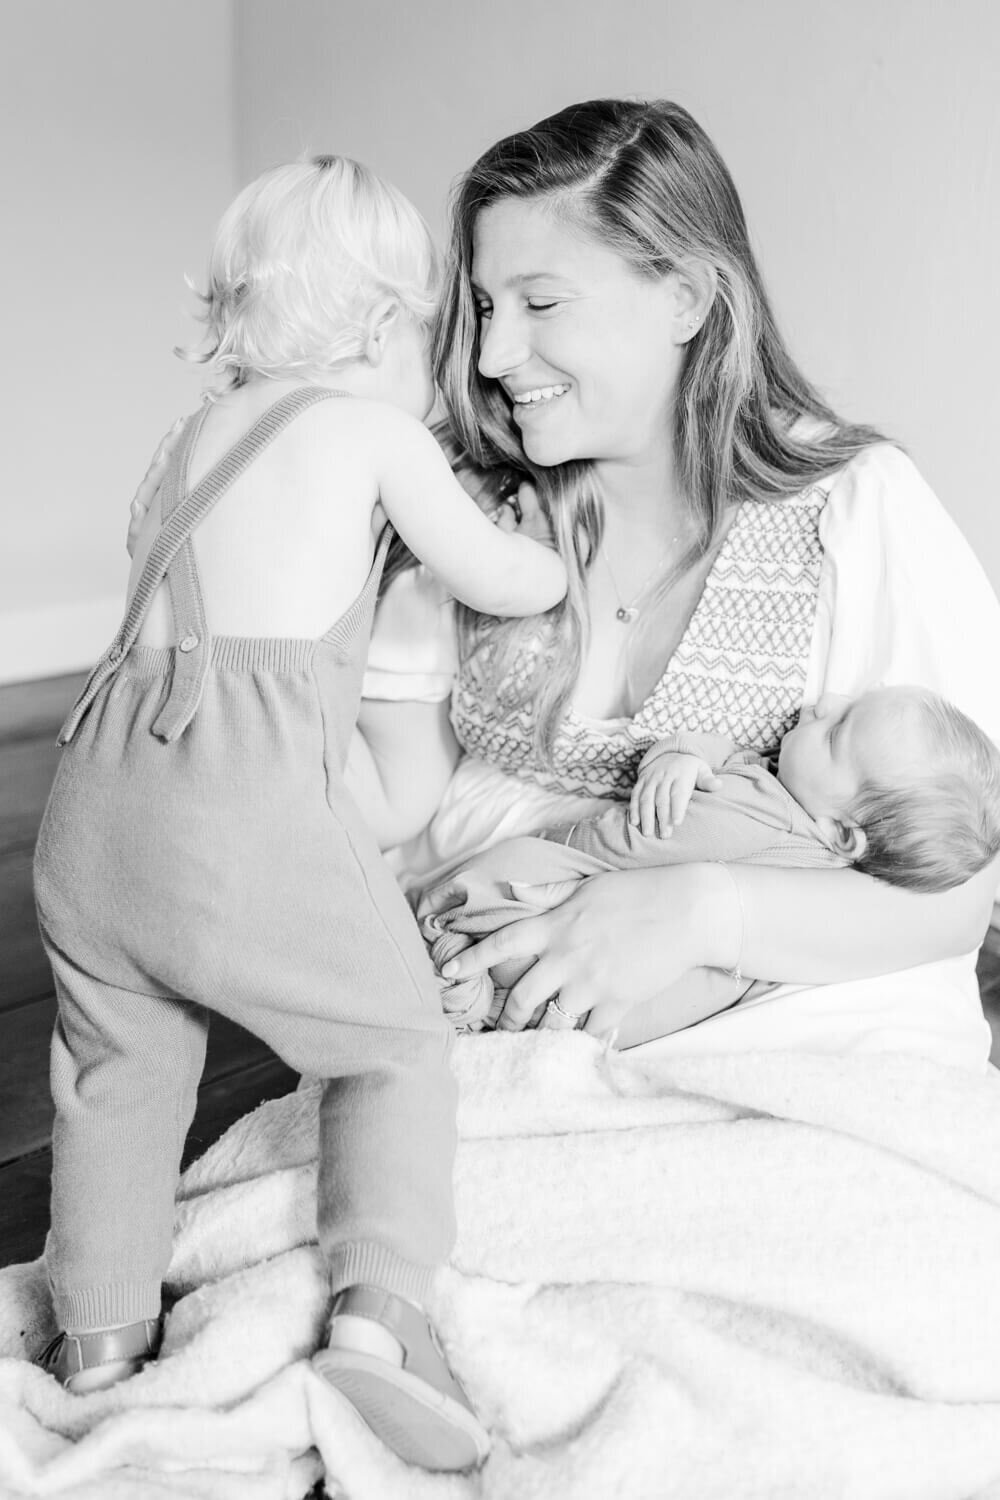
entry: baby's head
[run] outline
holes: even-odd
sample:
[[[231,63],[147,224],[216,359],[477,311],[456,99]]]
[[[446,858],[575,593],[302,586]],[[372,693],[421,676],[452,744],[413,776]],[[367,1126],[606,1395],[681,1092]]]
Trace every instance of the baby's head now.
[[[799,722],[783,739],[778,764],[778,779],[818,824],[830,843],[858,868],[889,883],[925,891],[942,891],[960,884],[986,865],[1000,850],[1000,752],[972,720],[938,696],[917,686],[879,687],[854,700],[826,693],[814,707],[803,709]]]
[[[437,257],[427,226],[413,205],[398,190],[355,161],[338,156],[322,156],[265,172],[238,195],[219,224],[210,260],[208,292],[204,296],[210,348],[192,357],[218,372],[217,392],[241,386],[254,377],[326,381],[352,366],[373,364],[380,370],[380,386],[372,393],[426,416],[434,397],[429,356],[429,333],[436,306],[439,273]]]

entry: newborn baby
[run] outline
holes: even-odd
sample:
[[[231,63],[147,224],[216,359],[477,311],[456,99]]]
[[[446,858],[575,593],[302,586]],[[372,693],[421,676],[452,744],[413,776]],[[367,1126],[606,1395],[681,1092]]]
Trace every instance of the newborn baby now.
[[[641,761],[630,801],[588,821],[505,842],[467,858],[423,892],[415,911],[440,979],[443,1008],[459,1030],[479,1030],[497,1023],[509,990],[534,960],[511,960],[473,978],[451,982],[439,974],[447,960],[501,926],[560,904],[594,873],[700,860],[819,868],[850,864],[877,878],[918,891],[943,891],[970,878],[1000,851],[1000,752],[976,725],[952,705],[922,687],[898,686],[873,689],[854,700],[826,693],[783,738],[776,765],[718,735],[681,734],[654,744]],[[543,1006],[531,1024],[558,1025],[560,1013]]]

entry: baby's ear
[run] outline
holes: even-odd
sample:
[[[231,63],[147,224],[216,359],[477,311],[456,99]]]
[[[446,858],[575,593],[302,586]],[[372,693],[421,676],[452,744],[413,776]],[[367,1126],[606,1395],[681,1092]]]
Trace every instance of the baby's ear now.
[[[363,355],[369,364],[376,366],[380,363],[384,355],[387,336],[399,313],[399,302],[392,298],[382,298],[373,306],[366,319]]]
[[[816,820],[826,842],[840,855],[853,864],[862,858],[867,847],[867,837],[863,829],[857,824],[824,815]]]

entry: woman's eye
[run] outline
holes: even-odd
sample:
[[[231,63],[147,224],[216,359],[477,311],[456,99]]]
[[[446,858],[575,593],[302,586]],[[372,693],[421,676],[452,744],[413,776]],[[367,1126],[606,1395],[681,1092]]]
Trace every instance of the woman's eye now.
[[[528,308],[533,311],[547,311],[559,306],[558,302],[554,300],[546,302],[533,299],[528,301]]]

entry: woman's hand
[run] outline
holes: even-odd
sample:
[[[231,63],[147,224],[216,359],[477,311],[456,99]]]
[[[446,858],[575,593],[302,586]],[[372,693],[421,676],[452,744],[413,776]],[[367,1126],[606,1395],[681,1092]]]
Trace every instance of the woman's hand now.
[[[180,438],[186,418],[179,418],[159,443],[149,467],[136,492],[130,506],[130,520],[127,538],[127,549],[129,556],[133,556],[138,538],[147,514],[160,488],[171,456]]]
[[[498,1028],[520,1031],[540,1005],[558,995],[560,1011],[578,1017],[590,1013],[584,1029],[598,1035],[610,1033],[633,1007],[654,998],[691,968],[710,963],[732,968],[738,955],[740,922],[737,898],[725,871],[710,865],[688,865],[602,874],[587,879],[576,893],[551,911],[509,924],[466,951],[441,970],[447,978],[466,978],[506,961],[536,957],[536,962],[511,989]]]

